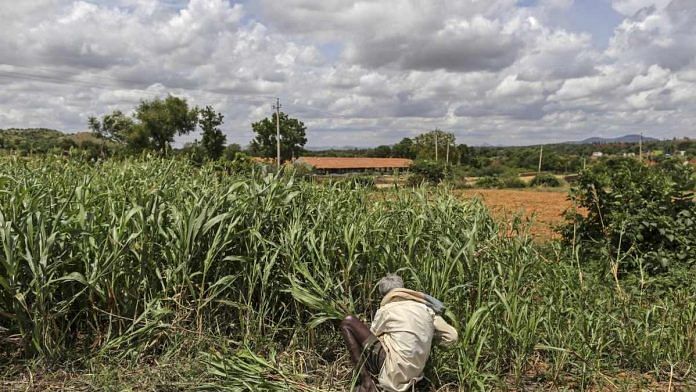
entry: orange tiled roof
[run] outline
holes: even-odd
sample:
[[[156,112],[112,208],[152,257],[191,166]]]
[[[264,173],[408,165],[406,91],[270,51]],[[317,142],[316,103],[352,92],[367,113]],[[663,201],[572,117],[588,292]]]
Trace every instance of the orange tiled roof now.
[[[331,157],[301,157],[296,160],[296,163],[306,164],[316,169],[378,169],[401,168],[409,168],[413,162],[409,159],[397,158],[383,158]]]

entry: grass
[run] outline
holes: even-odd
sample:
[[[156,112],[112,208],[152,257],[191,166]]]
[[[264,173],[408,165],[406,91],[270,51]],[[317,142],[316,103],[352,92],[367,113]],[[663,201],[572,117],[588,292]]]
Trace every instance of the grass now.
[[[620,389],[622,374],[647,375],[654,383],[693,383],[692,365],[696,359],[696,288],[693,283],[665,291],[651,290],[651,282],[624,281],[620,293],[610,277],[577,264],[573,252],[556,244],[536,245],[520,221],[510,236],[499,236],[499,227],[479,200],[459,201],[446,190],[393,190],[391,195],[376,199],[370,190],[344,184],[318,185],[297,180],[290,174],[230,174],[213,164],[197,169],[184,162],[146,158],[90,164],[55,158],[4,161],[0,168],[0,362],[5,379],[14,386],[38,385],[28,375],[39,374],[43,380],[59,379],[64,370],[76,389],[186,390],[346,390],[351,378],[335,322],[349,312],[369,320],[380,302],[372,286],[386,272],[400,272],[410,287],[433,294],[447,303],[462,340],[453,350],[435,350],[426,374],[432,385],[449,390],[523,389],[532,386],[577,390]]]

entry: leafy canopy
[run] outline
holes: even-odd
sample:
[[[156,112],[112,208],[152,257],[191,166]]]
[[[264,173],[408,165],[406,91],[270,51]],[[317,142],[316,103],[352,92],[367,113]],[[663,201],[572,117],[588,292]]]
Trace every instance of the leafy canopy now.
[[[168,150],[176,135],[188,134],[195,129],[198,119],[198,109],[194,107],[190,109],[185,99],[169,95],[166,99],[156,98],[150,101],[143,100],[136,109],[135,117],[138,121],[137,128],[137,141],[141,144],[145,144],[154,149],[161,152]]]
[[[581,248],[590,259],[601,260],[625,260],[620,263],[620,272],[627,272],[641,268],[650,272],[662,272],[674,267],[691,266],[696,262],[696,233],[693,229],[696,222],[696,203],[694,199],[694,189],[696,185],[696,175],[693,166],[677,159],[666,160],[656,165],[648,165],[632,158],[615,158],[600,163],[582,172],[577,183],[571,190],[571,197],[577,205],[587,211],[586,215],[569,213],[568,222],[563,233],[566,241],[579,243]]]
[[[453,133],[446,132],[436,129],[416,136],[414,140],[417,158],[422,159],[429,159],[434,160],[436,157],[436,145],[437,147],[437,159],[445,161],[446,156],[446,149],[448,144],[450,147],[450,161],[454,161],[452,159],[455,147],[455,138]]]
[[[285,161],[300,155],[307,141],[306,134],[306,128],[304,123],[294,118],[290,118],[286,113],[280,112],[281,160]],[[250,150],[252,154],[264,157],[276,157],[276,116],[274,115],[252,124],[252,129],[256,135],[250,145]]]
[[[127,116],[119,110],[117,110],[109,114],[104,115],[101,120],[93,116],[89,117],[88,121],[88,125],[91,131],[103,138],[118,143],[126,143],[131,135],[135,124],[132,118]]]
[[[225,149],[226,137],[218,127],[223,124],[223,114],[216,112],[211,106],[207,106],[200,111],[199,126],[202,132],[202,146],[205,151],[208,158],[214,160],[221,158]]]
[[[416,160],[410,169],[412,174],[409,180],[409,185],[419,185],[425,182],[432,184],[439,184],[445,177],[445,168],[443,163],[434,161],[424,160]]]

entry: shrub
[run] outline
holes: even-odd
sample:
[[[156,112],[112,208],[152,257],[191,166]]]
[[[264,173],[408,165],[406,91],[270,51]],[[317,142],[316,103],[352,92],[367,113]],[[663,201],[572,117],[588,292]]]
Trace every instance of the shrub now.
[[[504,176],[500,177],[494,176],[489,176],[481,177],[476,181],[475,186],[482,188],[522,188],[526,187],[526,183],[516,176],[510,176]]]
[[[476,186],[482,188],[498,188],[502,187],[502,182],[499,177],[489,176],[485,176],[477,179],[475,183]]]
[[[445,169],[444,164],[435,161],[423,160],[418,160],[410,168],[412,174],[408,180],[408,184],[412,186],[419,185],[423,183],[438,184],[445,178]]]
[[[663,272],[670,268],[678,266],[693,265],[696,260],[696,238],[693,229],[696,218],[696,205],[693,192],[695,183],[693,167],[671,160],[651,167],[634,159],[620,158],[606,160],[581,173],[575,186],[571,190],[571,199],[580,207],[586,209],[588,215],[568,214],[568,222],[562,232],[567,242],[577,241],[587,256],[603,260],[612,259],[615,263],[622,262],[616,268],[619,274],[642,268],[652,272]]]
[[[230,160],[223,159],[218,161],[215,166],[222,168],[229,174],[250,174],[257,169],[261,169],[261,165],[260,165],[255,162],[248,156],[242,152],[236,152],[234,159]]]
[[[458,176],[448,180],[448,184],[454,189],[465,189],[472,188],[472,186],[467,182],[467,178],[463,176]]]
[[[563,184],[557,177],[552,174],[546,173],[542,173],[535,176],[532,180],[530,184],[531,186],[550,187],[559,187]]]
[[[527,185],[524,181],[517,176],[505,176],[500,179],[504,188],[525,188]]]

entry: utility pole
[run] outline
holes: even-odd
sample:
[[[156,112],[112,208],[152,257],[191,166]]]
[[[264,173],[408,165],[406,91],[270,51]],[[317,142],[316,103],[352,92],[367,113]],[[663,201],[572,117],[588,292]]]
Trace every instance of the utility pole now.
[[[448,138],[446,148],[446,165],[449,165],[449,156],[450,142]]]
[[[276,119],[277,131],[276,136],[277,158],[277,166],[279,170],[281,165],[280,144],[280,110],[281,106],[279,102],[279,98],[276,98],[276,104],[272,108],[276,110]]]
[[[435,160],[438,161],[438,135],[436,130],[435,133]]]
[[[538,169],[538,175],[541,172],[542,164],[543,149],[543,145],[541,145],[540,148],[539,158]]]
[[[639,161],[643,162],[642,161],[642,131],[639,138]]]

